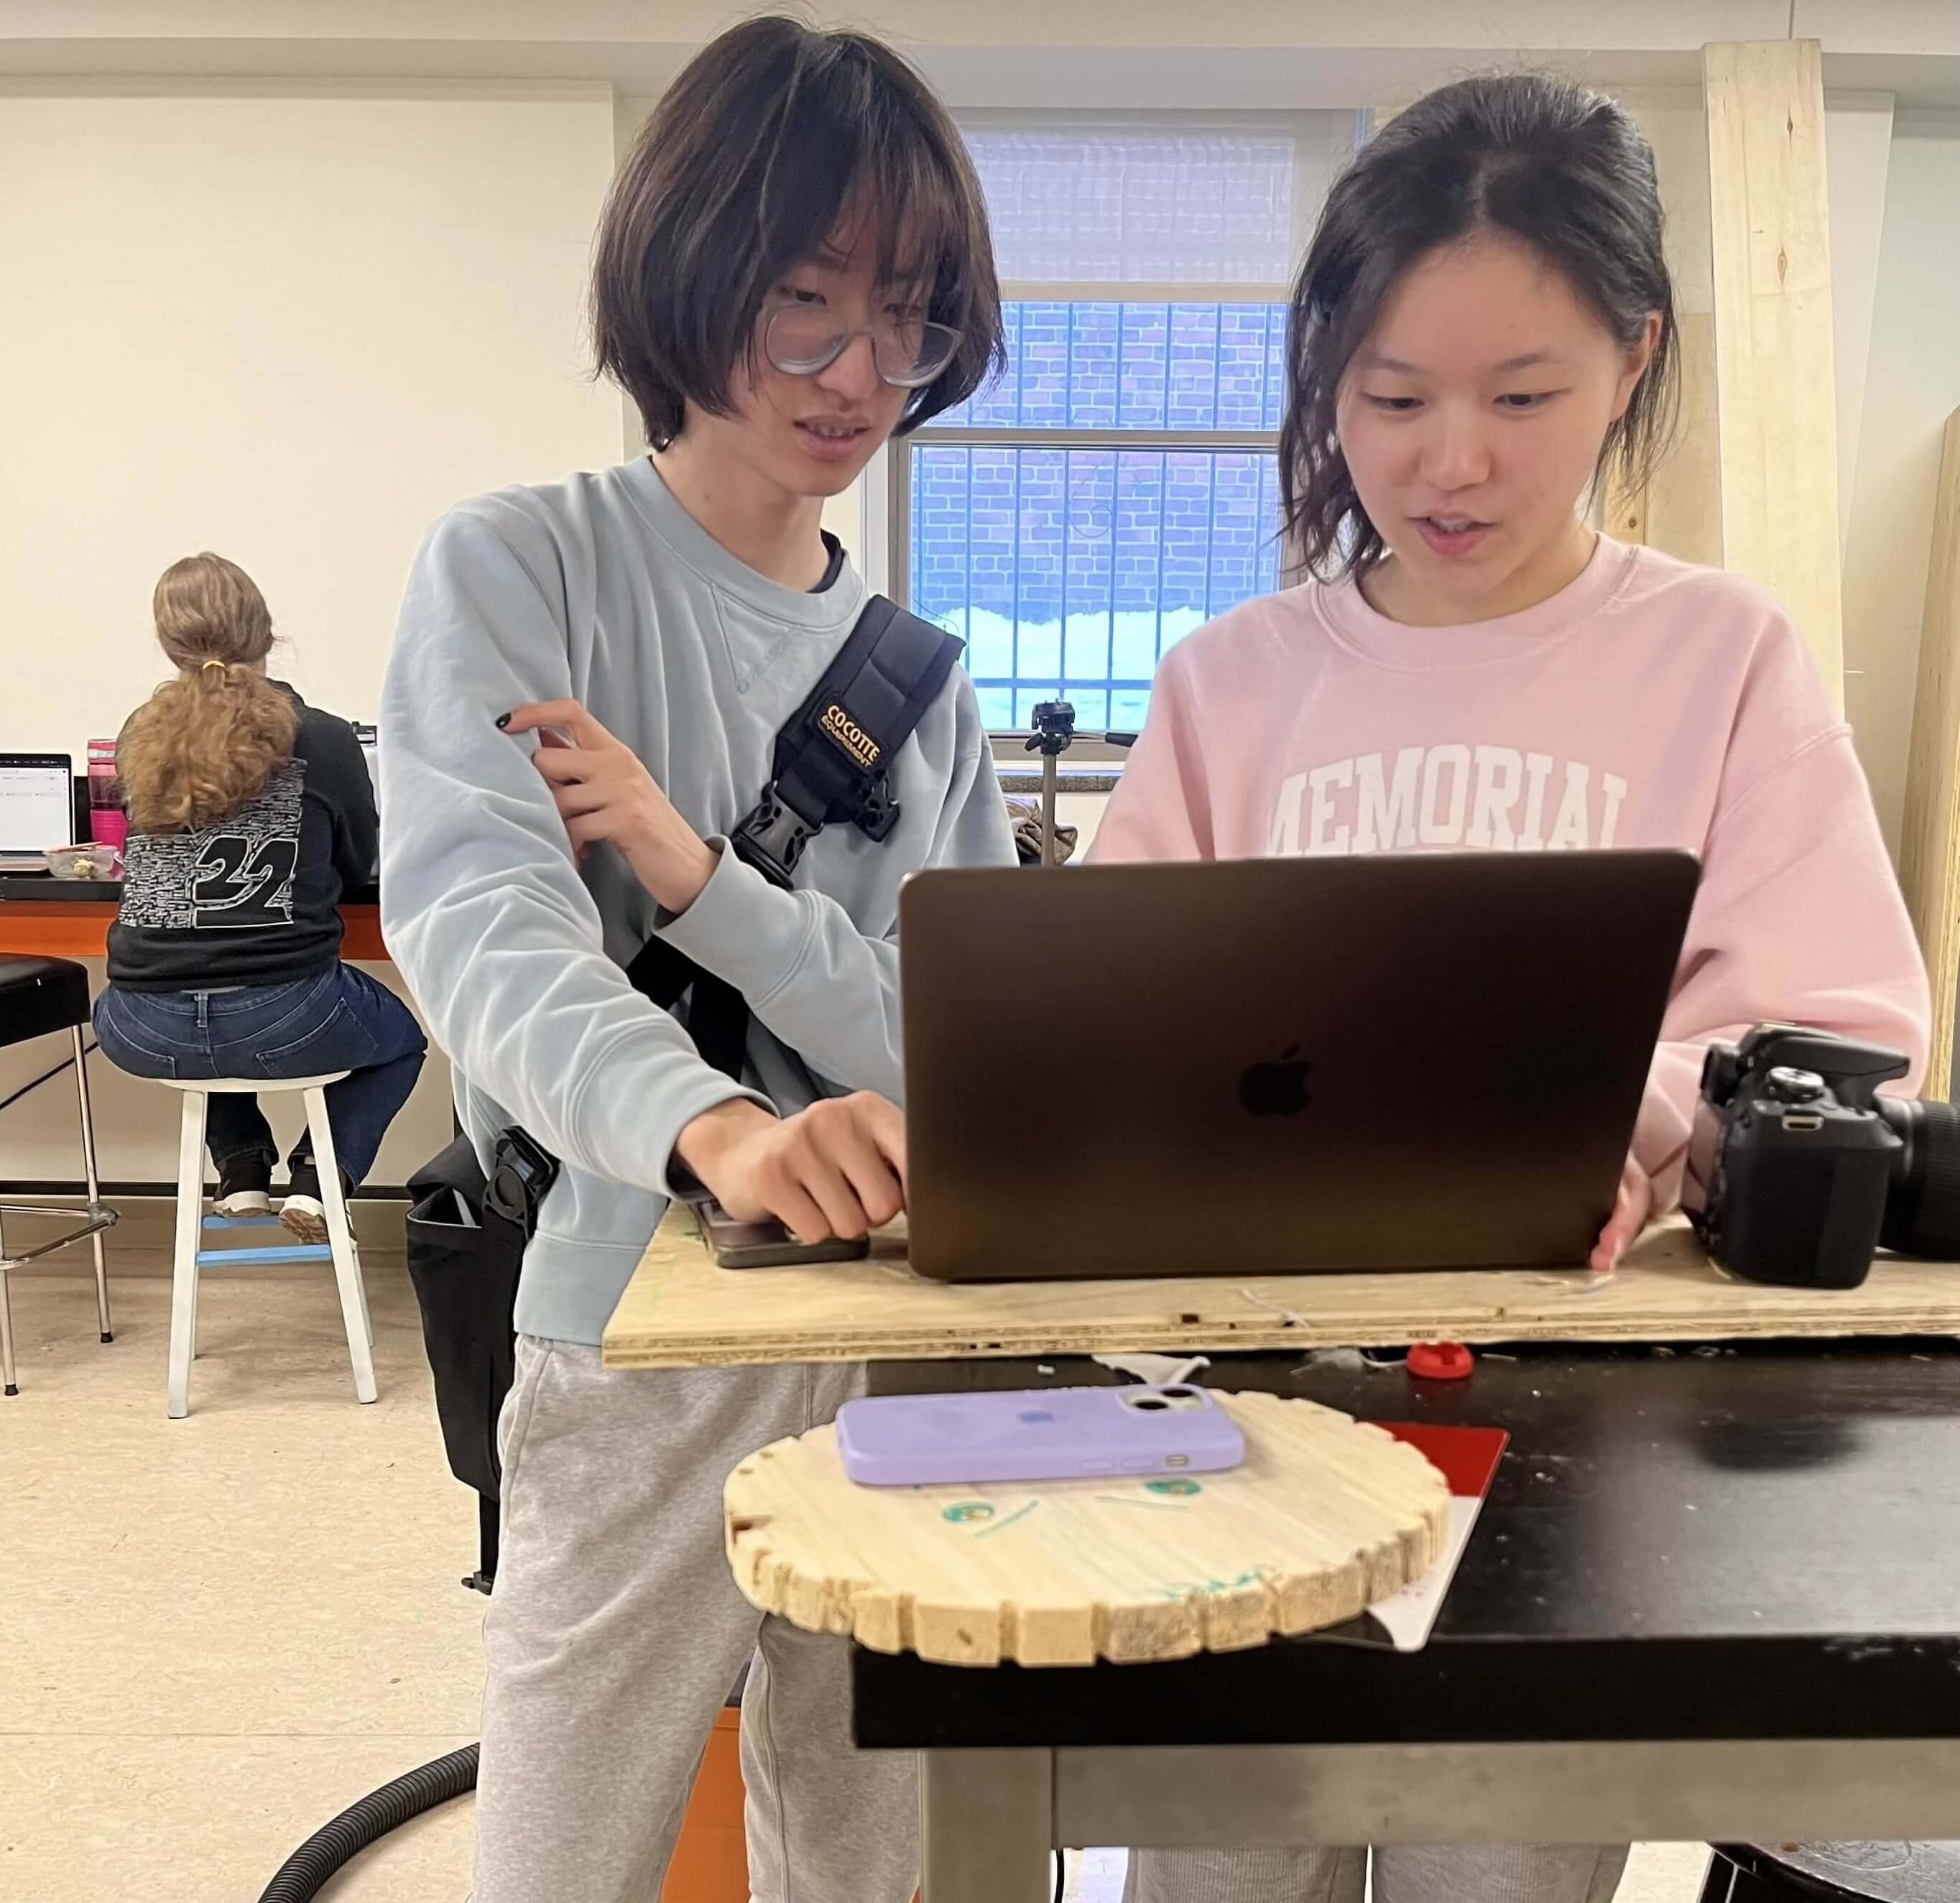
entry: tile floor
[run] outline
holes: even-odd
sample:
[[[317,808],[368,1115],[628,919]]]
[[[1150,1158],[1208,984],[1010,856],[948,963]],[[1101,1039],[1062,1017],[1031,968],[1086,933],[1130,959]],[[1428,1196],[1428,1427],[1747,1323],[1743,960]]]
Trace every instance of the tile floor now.
[[[84,1903],[154,1892],[221,1903],[256,1897],[289,1851],[320,1822],[378,1784],[476,1736],[482,1602],[457,1583],[475,1562],[474,1501],[447,1474],[411,1296],[399,1263],[368,1262],[380,1401],[368,1408],[354,1404],[330,1280],[212,1278],[205,1286],[189,1419],[167,1421],[164,1404],[168,1286],[161,1275],[120,1272],[113,1283],[117,1340],[98,1345],[87,1275],[19,1274],[12,1293],[22,1395],[0,1402],[0,1895],[35,1903]],[[470,1812],[466,1801],[434,1812],[386,1840],[323,1892],[323,1903],[461,1903],[468,1888]],[[1706,1854],[1694,1846],[1642,1847],[1620,1903],[1692,1903]],[[1103,1851],[1075,1860],[1071,1892],[1083,1903],[1115,1903],[1121,1854]]]

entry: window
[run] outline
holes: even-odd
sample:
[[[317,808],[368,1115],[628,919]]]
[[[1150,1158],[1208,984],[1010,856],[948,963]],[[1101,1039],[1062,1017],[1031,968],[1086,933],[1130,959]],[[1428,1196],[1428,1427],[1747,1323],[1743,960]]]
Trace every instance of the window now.
[[[1293,269],[1298,136],[1290,130],[969,128],[966,139],[988,202],[1001,278],[1009,284],[1093,283],[1284,286]]]
[[[986,724],[994,731],[1026,728],[1038,702],[1070,699],[1083,731],[1141,726],[1157,663],[1169,645],[1230,606],[1278,586],[1276,432],[1282,378],[1283,306],[1110,302],[1014,303],[1008,309],[1010,369],[995,386],[912,439],[903,541],[913,609],[963,638]]]
[[[1175,642],[1229,607],[1280,585],[1276,442],[1284,387],[1286,296],[1302,196],[1297,131],[1015,129],[967,132],[988,202],[1006,292],[1008,366],[1002,377],[897,447],[892,469],[892,582],[908,606],[963,638],[986,724],[995,732],[1025,730],[1039,702],[1069,699],[1083,732],[1141,727],[1158,661]]]

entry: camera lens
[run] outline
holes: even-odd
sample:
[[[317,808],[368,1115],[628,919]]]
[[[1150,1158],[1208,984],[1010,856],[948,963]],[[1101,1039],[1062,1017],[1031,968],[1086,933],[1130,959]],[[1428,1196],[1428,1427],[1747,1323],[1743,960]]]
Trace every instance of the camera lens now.
[[[1188,1387],[1179,1386],[1165,1388],[1160,1391],[1164,1396],[1174,1399],[1187,1399],[1196,1398],[1194,1391]]]
[[[1167,1411],[1170,1404],[1160,1396],[1153,1395],[1139,1397],[1130,1404],[1138,1411]]]
[[[1940,1260],[1960,1258],[1960,1109],[1949,1103],[1879,1096],[1875,1105],[1884,1121],[1902,1140],[1904,1147],[1896,1160],[1880,1236],[1881,1245],[1895,1252]]]

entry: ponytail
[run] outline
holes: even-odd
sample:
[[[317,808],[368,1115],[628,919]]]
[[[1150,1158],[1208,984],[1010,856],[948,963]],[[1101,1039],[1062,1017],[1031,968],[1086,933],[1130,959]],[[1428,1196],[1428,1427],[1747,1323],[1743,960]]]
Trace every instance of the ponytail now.
[[[298,716],[289,698],[266,681],[261,666],[273,642],[271,619],[262,593],[242,568],[208,552],[185,558],[167,568],[157,585],[152,609],[159,642],[180,673],[160,687],[128,722],[119,746],[117,766],[129,801],[132,831],[142,833],[191,831],[221,819],[258,797],[292,752]]]

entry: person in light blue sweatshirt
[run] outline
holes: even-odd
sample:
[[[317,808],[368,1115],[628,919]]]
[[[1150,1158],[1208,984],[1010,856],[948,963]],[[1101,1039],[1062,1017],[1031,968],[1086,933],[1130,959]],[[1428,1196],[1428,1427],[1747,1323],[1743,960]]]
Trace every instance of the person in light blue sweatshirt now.
[[[620,467],[463,502],[435,524],[414,564],[383,699],[380,766],[383,924],[395,960],[455,1071],[459,1112],[480,1152],[517,1123],[563,1160],[519,1284],[517,1376],[501,1422],[502,1545],[487,1645],[474,1903],[654,1903],[711,1722],[750,1653],[743,1729],[753,1895],[765,1902],[908,1903],[918,1876],[912,1764],[851,1747],[845,1643],[762,1622],[734,1587],[722,1555],[721,1483],[741,1457],[829,1418],[862,1371],[806,1367],[606,1373],[597,1345],[682,1173],[695,1176],[737,1216],[778,1217],[806,1238],[861,1234],[903,1206],[896,927],[899,883],[922,867],[1013,864],[1010,828],[971,682],[956,670],[892,764],[900,818],[883,842],[832,826],[810,845],[791,891],[769,885],[725,843],[768,780],[775,734],[812,691],[865,605],[866,587],[819,518],[887,438],[964,399],[1001,360],[1001,307],[978,183],[946,112],[910,67],[874,40],[762,18],[724,33],[683,72],[620,168],[598,234],[592,304],[598,361],[638,408],[653,453]],[[702,1061],[685,1022],[634,991],[622,967],[656,934],[739,990],[752,1014],[739,1080]]]

